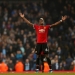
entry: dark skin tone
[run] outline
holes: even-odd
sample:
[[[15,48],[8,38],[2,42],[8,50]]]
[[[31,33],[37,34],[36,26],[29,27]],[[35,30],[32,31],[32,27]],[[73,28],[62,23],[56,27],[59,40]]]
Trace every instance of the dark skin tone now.
[[[24,17],[24,14],[20,13],[19,13],[20,17],[28,24],[33,27],[35,25],[32,23]],[[61,22],[66,20],[67,16],[62,16],[61,20],[55,23],[50,25],[50,27],[53,27],[60,24]],[[45,19],[41,18],[39,20],[39,25],[43,25],[42,26],[44,25],[44,20]],[[46,57],[48,57],[48,54],[45,54]],[[39,57],[40,57],[40,55],[36,55]],[[39,66],[38,64],[37,66]]]
[[[53,27],[61,23],[61,22],[66,20],[67,16],[62,16],[61,20],[57,22],[55,22],[55,23],[50,25],[50,27]],[[31,26],[35,25],[32,23],[24,17],[24,14],[20,13],[19,13],[20,17],[28,24]],[[44,25],[44,19],[42,18],[40,18],[39,23],[39,25]]]

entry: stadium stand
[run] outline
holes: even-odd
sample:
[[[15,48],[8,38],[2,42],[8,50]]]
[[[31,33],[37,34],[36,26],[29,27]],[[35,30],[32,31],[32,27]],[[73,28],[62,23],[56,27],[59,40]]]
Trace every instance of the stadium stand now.
[[[67,20],[62,23],[59,25],[54,27],[49,30],[48,39],[48,47],[50,51],[49,54],[50,60],[51,58],[52,68],[54,70],[73,70],[73,66],[75,68],[75,34],[75,0],[38,0],[34,1],[29,0],[25,1],[24,0],[18,1],[8,1],[0,0],[0,63],[1,61],[7,64],[9,69],[7,70],[9,71],[13,71],[15,70],[15,66],[18,60],[23,63],[24,68],[24,72],[26,70],[30,71],[31,70],[35,70],[36,63],[35,65],[36,59],[37,57],[35,53],[36,39],[36,34],[34,29],[26,24],[20,17],[18,13],[21,11],[23,13],[24,13],[26,18],[30,20],[30,21],[34,23],[38,23],[38,19],[41,17],[43,17],[45,20],[45,24],[51,24],[55,22],[60,20],[62,18],[60,17],[66,15],[68,16]]]

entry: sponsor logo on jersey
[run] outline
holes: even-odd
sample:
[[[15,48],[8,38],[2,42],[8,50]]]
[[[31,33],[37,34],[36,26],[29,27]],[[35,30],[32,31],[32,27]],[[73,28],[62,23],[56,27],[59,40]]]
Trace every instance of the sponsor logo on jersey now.
[[[39,29],[40,34],[41,33],[45,32],[45,29]]]

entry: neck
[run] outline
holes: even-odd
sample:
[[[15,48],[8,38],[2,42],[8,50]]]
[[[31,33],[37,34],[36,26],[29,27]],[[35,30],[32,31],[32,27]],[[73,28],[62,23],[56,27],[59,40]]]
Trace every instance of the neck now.
[[[44,24],[40,24],[38,25],[44,26]]]

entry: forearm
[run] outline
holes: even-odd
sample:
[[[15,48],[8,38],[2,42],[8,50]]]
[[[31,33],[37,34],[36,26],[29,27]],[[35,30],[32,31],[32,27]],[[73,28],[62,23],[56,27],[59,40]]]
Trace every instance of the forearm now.
[[[63,21],[61,20],[57,22],[49,26],[51,26],[52,27],[57,25],[61,23]]]
[[[22,19],[28,24],[32,26],[33,26],[33,23],[32,23],[24,17]]]

